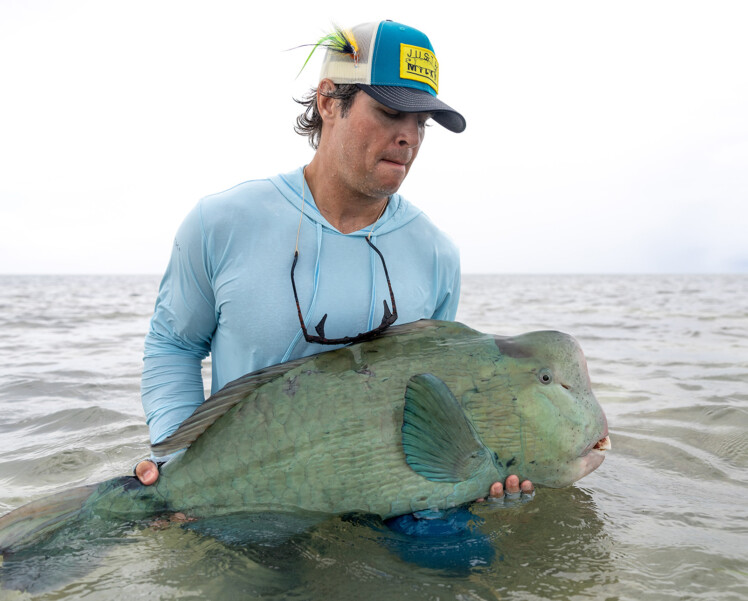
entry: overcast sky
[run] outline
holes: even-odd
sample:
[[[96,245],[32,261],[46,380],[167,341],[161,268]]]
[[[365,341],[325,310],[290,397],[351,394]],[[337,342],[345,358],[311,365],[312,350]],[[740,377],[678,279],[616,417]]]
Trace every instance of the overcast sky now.
[[[0,0],[0,273],[162,273],[177,226],[199,198],[244,181],[290,170],[311,160],[312,150],[291,128],[298,109],[293,100],[317,82],[319,57],[296,79],[308,51],[286,49],[315,41],[335,23],[345,26],[386,17],[414,26],[429,34],[440,64],[440,98],[464,114],[469,125],[462,135],[432,126],[402,192],[459,244],[465,273],[556,273],[748,272],[748,2],[741,0],[464,2],[312,2],[108,0]]]

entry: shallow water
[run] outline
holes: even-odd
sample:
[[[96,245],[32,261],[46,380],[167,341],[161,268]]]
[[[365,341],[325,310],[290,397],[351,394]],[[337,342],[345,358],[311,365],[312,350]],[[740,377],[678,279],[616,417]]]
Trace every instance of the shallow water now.
[[[532,502],[509,507],[473,506],[474,528],[460,538],[408,539],[376,522],[337,518],[313,525],[273,521],[230,541],[178,526],[127,525],[107,532],[107,540],[94,545],[72,532],[67,554],[39,553],[6,561],[0,571],[0,599],[234,598],[283,599],[748,599],[748,275],[689,276],[465,276],[459,320],[487,333],[515,334],[535,329],[559,329],[577,336],[587,356],[593,387],[608,416],[613,449],[599,469],[568,490],[540,489]],[[45,494],[127,473],[137,459],[146,454],[147,433],[138,399],[143,339],[157,291],[157,276],[0,276],[0,454],[0,514]]]

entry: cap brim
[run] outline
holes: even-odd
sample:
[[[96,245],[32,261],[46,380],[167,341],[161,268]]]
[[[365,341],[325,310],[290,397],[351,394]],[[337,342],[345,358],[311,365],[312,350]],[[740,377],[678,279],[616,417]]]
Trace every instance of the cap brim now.
[[[392,109],[404,112],[432,112],[432,119],[452,132],[459,133],[466,129],[466,121],[462,115],[428,92],[400,86],[374,86],[362,84],[355,84],[362,90],[377,101]]]

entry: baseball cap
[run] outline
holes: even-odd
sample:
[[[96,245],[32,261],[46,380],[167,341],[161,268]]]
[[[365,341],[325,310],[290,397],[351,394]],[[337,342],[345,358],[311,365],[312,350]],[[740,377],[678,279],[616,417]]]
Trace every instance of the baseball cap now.
[[[403,112],[431,112],[433,120],[457,134],[466,128],[466,121],[461,114],[437,98],[439,79],[439,65],[432,46],[427,36],[418,30],[402,24],[387,20],[378,22],[361,24],[347,30],[337,30],[336,37],[341,38],[342,44],[325,44],[326,49],[319,80],[328,78],[337,84],[355,84],[375,100],[392,109]]]

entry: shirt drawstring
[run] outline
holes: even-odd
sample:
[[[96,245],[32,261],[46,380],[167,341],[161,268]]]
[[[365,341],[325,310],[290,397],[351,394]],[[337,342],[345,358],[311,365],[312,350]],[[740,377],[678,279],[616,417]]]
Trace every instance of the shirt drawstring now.
[[[316,256],[314,272],[312,300],[305,316],[305,320],[308,324],[314,312],[319,288],[320,274],[320,266],[321,250],[323,235],[322,224],[316,223],[317,252]],[[281,360],[281,363],[288,361],[295,347],[303,336],[303,332],[300,327],[297,333],[290,344]]]
[[[374,317],[377,306],[376,285],[376,259],[375,252],[369,247],[371,282],[371,291],[370,310],[367,328],[368,331],[374,328]],[[371,232],[370,239],[373,245],[376,241],[376,237]]]

